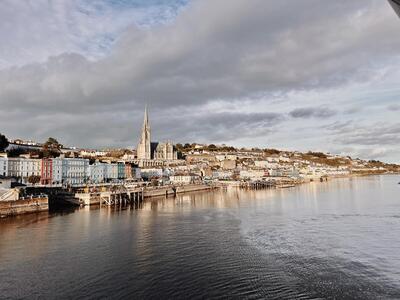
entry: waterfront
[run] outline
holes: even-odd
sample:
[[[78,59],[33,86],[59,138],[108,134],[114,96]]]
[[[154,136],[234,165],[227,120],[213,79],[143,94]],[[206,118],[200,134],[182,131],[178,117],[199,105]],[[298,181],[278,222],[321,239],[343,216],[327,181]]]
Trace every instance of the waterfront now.
[[[78,210],[36,214],[0,220],[0,298],[192,298],[337,298],[375,299],[380,298],[400,298],[400,208],[398,176],[377,176],[371,177],[337,179],[329,182],[304,184],[291,189],[250,191],[234,189],[180,195],[176,198],[149,200],[139,210],[88,207]]]

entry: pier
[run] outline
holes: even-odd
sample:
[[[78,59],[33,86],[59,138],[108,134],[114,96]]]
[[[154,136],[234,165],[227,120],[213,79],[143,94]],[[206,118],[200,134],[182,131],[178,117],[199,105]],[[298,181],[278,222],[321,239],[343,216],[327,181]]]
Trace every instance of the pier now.
[[[77,191],[74,197],[78,200],[81,205],[134,205],[143,202],[146,198],[157,197],[164,197],[175,196],[179,193],[210,190],[215,188],[215,186],[200,184],[193,184],[189,185],[177,185],[179,186],[172,185],[157,187],[141,187],[120,185],[108,187],[102,187],[90,190],[88,188]]]
[[[275,182],[271,181],[267,181],[260,180],[256,181],[252,181],[240,182],[239,187],[243,189],[255,189],[255,190],[259,189],[263,189],[272,188],[276,186]]]

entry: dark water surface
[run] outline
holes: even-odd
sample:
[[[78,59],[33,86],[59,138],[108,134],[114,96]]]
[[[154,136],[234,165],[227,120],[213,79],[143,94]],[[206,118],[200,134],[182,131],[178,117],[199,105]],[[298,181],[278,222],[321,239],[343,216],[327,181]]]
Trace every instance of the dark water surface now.
[[[70,212],[29,215],[0,221],[0,298],[50,299],[113,298],[157,299],[164,298],[200,299],[204,298],[293,299],[400,299],[400,192],[399,177],[393,176],[334,180],[327,183],[313,183],[291,189],[254,191],[233,190],[189,194],[173,198],[146,202],[141,210],[95,209],[86,208]]]

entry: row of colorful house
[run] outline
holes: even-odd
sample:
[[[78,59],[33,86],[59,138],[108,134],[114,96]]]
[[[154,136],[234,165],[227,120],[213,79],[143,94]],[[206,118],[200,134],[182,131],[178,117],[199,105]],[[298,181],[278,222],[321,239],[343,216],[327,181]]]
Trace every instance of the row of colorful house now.
[[[15,158],[0,156],[0,176],[14,177],[18,179],[23,183],[29,183],[29,178],[35,177],[40,179],[40,184],[45,185],[56,185],[60,184],[73,185],[81,185],[87,183],[97,183],[110,182],[134,178],[140,178],[140,169],[129,163],[123,162],[111,162],[105,163],[97,161],[91,165],[89,159],[77,158],[49,158],[39,159],[19,157]]]

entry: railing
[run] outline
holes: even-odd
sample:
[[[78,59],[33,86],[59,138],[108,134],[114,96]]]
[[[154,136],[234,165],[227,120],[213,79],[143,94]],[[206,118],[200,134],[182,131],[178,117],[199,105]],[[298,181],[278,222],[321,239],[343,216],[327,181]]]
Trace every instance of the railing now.
[[[13,197],[11,196],[15,195],[16,191],[12,189],[8,191],[0,196],[0,201],[8,201],[10,197]]]
[[[36,195],[28,195],[20,197],[19,200],[28,200],[41,199],[48,198],[48,195],[46,194],[40,193],[42,194]]]

